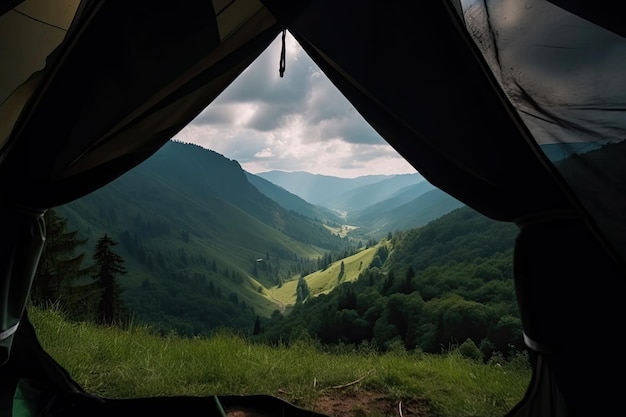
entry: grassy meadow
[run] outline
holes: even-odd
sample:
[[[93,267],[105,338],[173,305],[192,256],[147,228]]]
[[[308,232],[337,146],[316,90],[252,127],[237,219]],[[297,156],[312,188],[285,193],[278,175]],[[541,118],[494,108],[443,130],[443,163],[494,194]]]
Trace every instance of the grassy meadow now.
[[[317,398],[330,391],[375,392],[397,401],[408,401],[416,398],[427,399],[432,415],[443,417],[472,417],[504,416],[523,396],[532,375],[526,357],[522,355],[511,361],[485,364],[462,357],[456,350],[436,356],[401,349],[381,354],[364,345],[356,349],[345,346],[330,350],[309,339],[275,347],[251,343],[243,336],[224,331],[210,337],[196,338],[182,338],[174,335],[158,336],[145,326],[131,325],[124,329],[68,321],[61,312],[29,308],[29,316],[38,333],[41,344],[70,374],[88,392],[107,398],[125,398],[151,396],[184,395],[202,396],[244,394],[266,394],[276,396],[299,406],[313,409]]]
[[[340,283],[354,281],[358,279],[359,275],[365,267],[370,264],[379,246],[387,244],[385,239],[376,245],[360,251],[355,254],[334,262],[324,269],[316,271],[304,277],[309,287],[311,296],[316,296],[322,294],[326,294],[333,290]],[[293,306],[296,302],[296,292],[298,279],[294,279],[286,282],[280,287],[274,287],[267,290],[271,297],[285,307]],[[341,267],[342,261],[344,264],[344,271],[340,279]]]

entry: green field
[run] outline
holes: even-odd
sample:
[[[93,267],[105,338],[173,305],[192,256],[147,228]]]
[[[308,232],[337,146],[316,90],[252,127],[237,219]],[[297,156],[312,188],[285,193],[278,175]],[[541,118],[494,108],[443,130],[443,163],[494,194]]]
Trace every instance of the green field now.
[[[360,273],[369,266],[379,246],[388,243],[384,240],[374,246],[370,247],[344,259],[335,262],[323,270],[316,271],[304,277],[309,287],[312,296],[329,293],[340,283],[354,281],[358,279]],[[278,302],[283,309],[288,308],[294,305],[296,301],[296,287],[299,280],[295,279],[285,283],[280,287],[275,287],[268,290],[271,298]],[[342,261],[344,264],[344,271],[343,276],[339,279]]]

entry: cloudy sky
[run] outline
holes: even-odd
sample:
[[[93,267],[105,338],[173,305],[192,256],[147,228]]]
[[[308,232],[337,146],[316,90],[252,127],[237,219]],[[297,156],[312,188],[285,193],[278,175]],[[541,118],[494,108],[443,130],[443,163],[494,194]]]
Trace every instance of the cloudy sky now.
[[[281,47],[280,35],[267,49],[237,80],[188,126],[176,135],[176,140],[198,144],[239,162],[244,169],[252,173],[257,173],[271,170],[300,171],[349,178],[365,175],[416,173],[415,169],[378,135],[323,74],[289,34],[287,34],[286,69],[283,79],[278,75]]]

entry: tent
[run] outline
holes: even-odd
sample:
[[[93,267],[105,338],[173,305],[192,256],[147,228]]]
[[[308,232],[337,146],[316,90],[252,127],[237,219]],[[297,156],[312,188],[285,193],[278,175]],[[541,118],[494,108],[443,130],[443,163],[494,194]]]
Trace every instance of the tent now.
[[[620,157],[626,156],[626,34],[617,2],[545,0],[425,0],[418,2],[366,0],[180,0],[176,2],[81,0],[2,0],[0,4],[0,414],[11,416],[11,399],[18,383],[30,388],[34,409],[41,415],[123,415],[180,410],[205,413],[212,398],[154,398],[119,402],[87,394],[40,346],[24,305],[45,238],[44,211],[91,193],[146,160],[204,109],[278,36],[287,29],[321,69],[370,124],[432,184],[492,219],[516,223],[520,230],[515,246],[515,283],[526,343],[533,353],[533,377],[526,395],[509,416],[562,416],[611,414],[622,408],[620,378],[626,369],[619,345],[626,280],[626,167]],[[307,413],[269,400],[270,405],[300,416]]]

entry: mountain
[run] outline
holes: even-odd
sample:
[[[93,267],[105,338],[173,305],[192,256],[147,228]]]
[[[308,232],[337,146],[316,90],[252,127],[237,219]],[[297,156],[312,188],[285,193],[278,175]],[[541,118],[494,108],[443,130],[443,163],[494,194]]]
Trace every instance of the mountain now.
[[[291,210],[312,219],[318,219],[326,223],[335,223],[339,224],[343,222],[336,212],[328,209],[325,207],[311,204],[300,197],[269,181],[259,176],[245,172],[248,181],[258,189],[262,193],[273,200],[286,209]]]
[[[126,175],[69,207],[79,206],[91,202],[102,220],[91,218],[91,224],[102,224],[119,228],[136,228],[136,223],[143,222],[137,216],[152,215],[156,222],[165,222],[170,226],[197,236],[207,238],[223,238],[224,231],[237,232],[239,236],[254,233],[256,228],[272,228],[306,246],[313,246],[320,250],[339,250],[346,244],[327,232],[320,223],[287,210],[262,193],[248,181],[245,173],[236,161],[229,160],[218,154],[195,145],[169,142],[153,156]],[[231,223],[247,224],[258,222],[257,227],[249,227],[244,230],[231,226]],[[289,243],[286,247],[299,246]],[[230,237],[229,241],[241,241]],[[262,248],[260,253],[266,254]]]
[[[311,202],[264,178],[244,171],[236,161],[195,145],[171,141],[140,165],[97,191],[56,209],[59,215],[68,219],[68,230],[77,230],[89,243],[85,252],[89,252],[99,237],[106,233],[120,244],[114,247],[125,260],[129,273],[119,278],[123,291],[122,297],[136,319],[165,331],[172,329],[187,335],[203,334],[221,326],[245,329],[253,326],[256,315],[267,318],[276,310],[282,310],[290,296],[284,292],[302,276],[325,267],[327,263],[356,253],[368,241],[379,239],[389,232],[419,225],[448,212],[455,202],[417,175],[375,176],[347,179],[301,173],[280,173],[284,184],[296,185],[302,178],[313,189],[307,192],[316,201],[332,198],[339,207],[349,208],[348,219],[327,207]]]
[[[185,334],[204,333],[220,325],[239,328],[253,324],[255,314],[266,316],[279,307],[267,290],[283,281],[292,279],[326,253],[340,251],[349,246],[348,240],[335,235],[321,222],[286,209],[262,193],[248,181],[246,174],[237,162],[195,145],[169,142],[143,163],[104,187],[74,202],[55,208],[60,215],[68,219],[68,230],[77,230],[93,245],[105,232],[120,244],[115,248],[126,260],[129,273],[120,279],[125,303],[131,306],[136,318],[160,328],[183,328]]]
[[[375,175],[349,179],[298,172],[270,171],[255,175],[278,183],[282,191],[288,187],[291,191],[304,199],[309,198],[332,207],[342,213],[343,221],[355,229],[349,234],[356,239],[379,239],[391,232],[420,226],[449,212],[454,209],[463,206],[461,202],[446,194],[425,180],[418,174],[384,175]],[[289,206],[303,215],[310,215],[296,206]],[[281,205],[288,204],[286,200],[280,197],[274,197]]]
[[[293,172],[275,171],[257,173],[256,175],[282,187],[286,190],[298,196],[312,204],[319,205],[332,209],[344,211],[351,211],[364,208],[387,198],[403,187],[423,181],[423,177],[419,174],[385,175],[370,175],[354,178],[342,178],[297,171]]]
[[[397,194],[388,199],[366,208],[347,217],[347,221],[351,224],[367,225],[355,231],[355,234],[363,235],[364,238],[380,239],[390,232],[410,229],[422,226],[464,205],[464,204],[429,184],[420,183],[415,185],[407,187]],[[411,196],[416,194],[419,196],[407,201]]]
[[[403,174],[386,176],[378,181],[368,184],[357,186],[338,195],[333,198],[326,201],[324,205],[349,213],[365,209],[390,198],[396,195],[401,195],[408,191],[410,186],[417,186],[416,189],[427,188],[434,189],[435,187],[431,185],[419,174]]]

